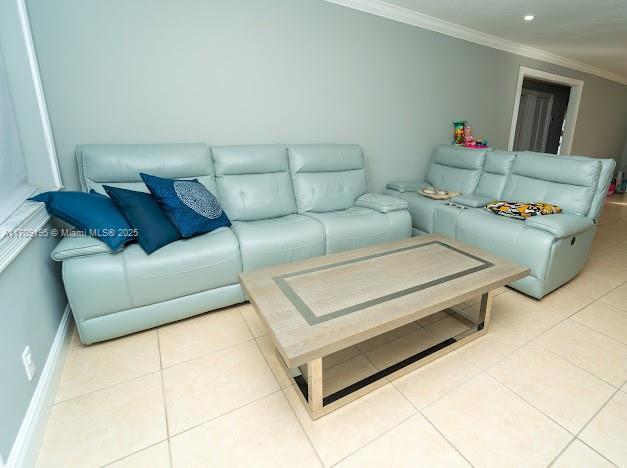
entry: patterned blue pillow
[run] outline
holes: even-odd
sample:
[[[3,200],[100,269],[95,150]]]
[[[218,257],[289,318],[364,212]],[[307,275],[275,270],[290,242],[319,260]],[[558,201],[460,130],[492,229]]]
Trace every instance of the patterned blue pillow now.
[[[202,184],[196,180],[176,180],[163,178],[146,174],[140,173],[142,179],[165,213],[183,237],[189,237],[199,234],[212,231],[220,227],[232,225],[230,221],[222,209],[216,197]]]

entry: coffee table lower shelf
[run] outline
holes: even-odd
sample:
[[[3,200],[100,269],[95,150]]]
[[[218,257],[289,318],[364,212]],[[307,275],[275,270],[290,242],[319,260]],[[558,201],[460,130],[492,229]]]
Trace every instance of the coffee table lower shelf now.
[[[292,378],[299,389],[298,393],[310,416],[314,420],[331,412],[405,374],[426,364],[485,334],[490,320],[493,292],[482,294],[478,319],[475,323],[451,309],[446,310],[460,320],[470,324],[471,328],[457,335],[444,340],[373,374],[326,396],[323,391],[324,387],[322,361],[322,356],[306,363],[306,376],[298,369],[290,370],[277,350],[276,354],[286,373]]]

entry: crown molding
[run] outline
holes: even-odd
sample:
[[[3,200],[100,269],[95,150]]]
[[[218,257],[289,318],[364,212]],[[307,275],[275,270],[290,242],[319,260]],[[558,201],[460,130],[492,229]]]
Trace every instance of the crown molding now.
[[[439,33],[510,53],[550,63],[590,74],[622,84],[627,86],[627,77],[587,64],[546,51],[485,33],[434,17],[420,13],[416,11],[380,0],[324,0],[331,3],[357,10]]]

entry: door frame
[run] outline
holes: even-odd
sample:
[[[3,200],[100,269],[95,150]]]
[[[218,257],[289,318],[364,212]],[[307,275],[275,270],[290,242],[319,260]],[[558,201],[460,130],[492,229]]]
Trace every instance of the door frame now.
[[[508,146],[508,151],[513,151],[514,141],[518,116],[521,92],[523,84],[524,78],[532,78],[547,82],[568,86],[570,87],[570,93],[569,100],[565,116],[565,123],[559,155],[570,155],[573,140],[584,81],[565,76],[523,66],[520,66],[514,100],[514,106]]]

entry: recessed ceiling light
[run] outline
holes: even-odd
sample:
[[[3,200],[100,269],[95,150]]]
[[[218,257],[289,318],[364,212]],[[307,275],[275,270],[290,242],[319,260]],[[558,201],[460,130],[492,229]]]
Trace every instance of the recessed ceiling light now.
[[[525,21],[532,21],[534,19],[534,15],[525,15],[524,18]]]

